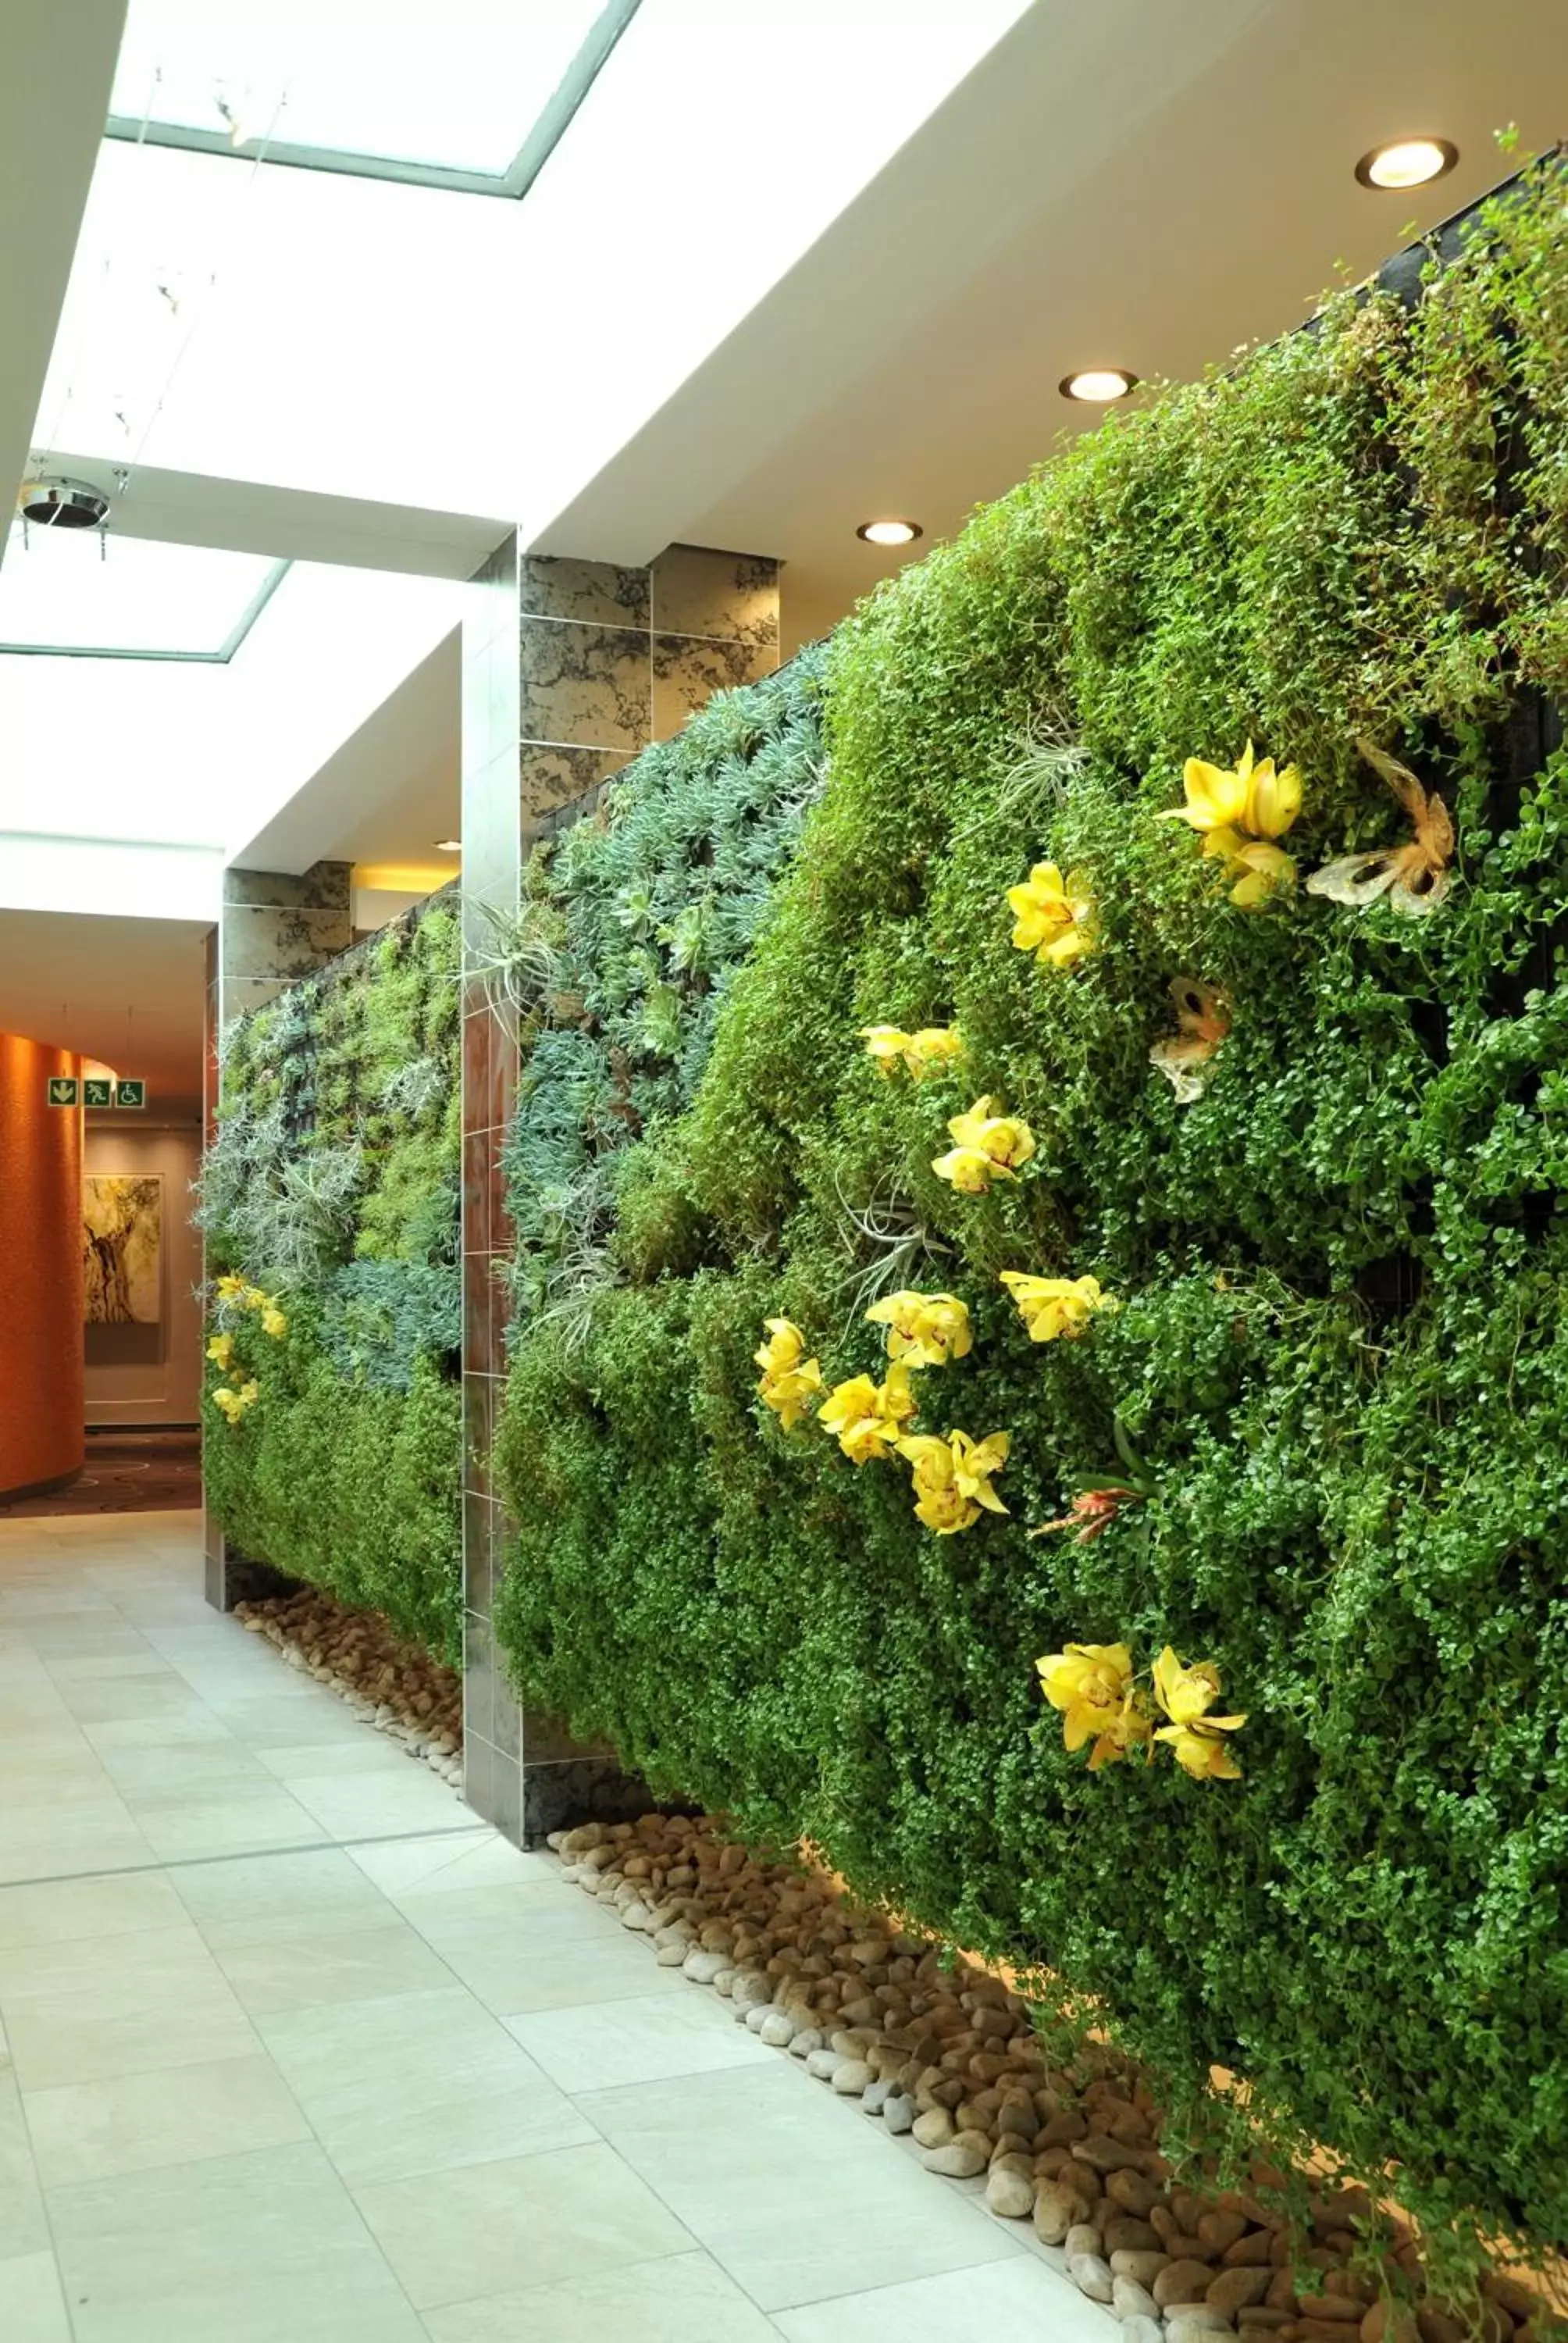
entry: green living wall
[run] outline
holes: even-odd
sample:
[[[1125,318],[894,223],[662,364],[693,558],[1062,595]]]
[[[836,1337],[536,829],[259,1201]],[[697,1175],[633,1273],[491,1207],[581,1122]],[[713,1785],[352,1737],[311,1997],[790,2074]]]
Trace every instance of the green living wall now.
[[[404,1634],[455,1665],[460,1654],[460,1574],[458,927],[454,903],[444,895],[246,1018],[224,1037],[218,1135],[205,1165],[199,1210],[213,1292],[204,1470],[209,1502],[238,1549],[352,1604],[379,1609]]]
[[[750,1830],[814,1843],[856,1883],[982,1953],[1049,1968],[1190,2101],[1215,2061],[1247,2079],[1258,2118],[1332,2147],[1451,2232],[1470,2220],[1568,2239],[1568,765],[1554,709],[1568,688],[1568,218],[1552,166],[1375,288],[1335,296],[1310,328],[1084,437],[862,606],[829,646],[827,786],[722,1006],[692,1100],[645,1141],[604,1236],[613,1270],[574,1310],[527,1316],[513,1357],[498,1457],[521,1534],[498,1609],[518,1683],[661,1786],[732,1810]],[[946,1535],[917,1521],[908,1463],[850,1460],[809,1412],[788,1432],[757,1393],[764,1319],[796,1321],[827,1384],[888,1368],[869,1302],[900,1289],[954,1293],[968,1306],[973,1348],[912,1378],[923,1433],[1011,1435],[992,1512]],[[1218,1669],[1239,1778],[1198,1778],[1170,1758],[1086,1765],[1035,1678],[1040,1655],[1124,1641],[1143,1674],[1164,1646]],[[1248,870],[1177,820],[1189,759],[1233,769],[1248,744],[1300,771],[1301,806],[1249,807],[1259,844],[1295,858],[1297,883],[1234,901]],[[935,1172],[953,1119],[983,1097],[1028,1125],[1033,1155],[969,1193]],[[1047,860],[1070,875],[1085,951],[1044,962],[1015,943],[1008,892]],[[1000,1273],[1094,1278],[1114,1302],[1059,1339],[1032,1341]],[[879,1069],[862,1028],[957,1028],[963,1050],[919,1079]],[[1426,908],[1400,907],[1364,869],[1301,883],[1349,854],[1405,844]],[[569,1153],[585,1127],[561,1097],[558,1144]],[[1113,1493],[1050,1534],[1087,1483]]]

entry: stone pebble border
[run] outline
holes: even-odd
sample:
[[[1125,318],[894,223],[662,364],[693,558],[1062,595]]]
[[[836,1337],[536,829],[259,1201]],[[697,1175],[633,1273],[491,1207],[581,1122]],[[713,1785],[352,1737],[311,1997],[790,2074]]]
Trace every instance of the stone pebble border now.
[[[1134,2067],[1109,2046],[1084,2044],[1067,2065],[1051,2064],[1022,1998],[984,1970],[850,1905],[830,1883],[789,1863],[769,1862],[727,1836],[721,1817],[647,1815],[635,1824],[590,1824],[549,1835],[566,1878],[613,1908],[628,1932],[647,1937],[656,1962],[729,1999],[737,2020],[895,2136],[908,2135],[932,2176],[983,2187],[986,2207],[1003,2220],[1029,2221],[1049,2260],[1121,2323],[1124,2343],[1213,2343],[1222,2335],[1253,2343],[1549,2343],[1553,2314],[1543,2298],[1514,2275],[1489,2272],[1474,2306],[1447,2304],[1428,2291],[1419,2247],[1407,2223],[1386,2225],[1380,2283],[1358,2228],[1373,2216],[1367,2191],[1306,2176],[1305,2215],[1296,2223],[1250,2192],[1181,2187],[1159,2147],[1160,2110]],[[1251,2177],[1259,2190],[1283,2190],[1286,2176],[1258,2161]]]

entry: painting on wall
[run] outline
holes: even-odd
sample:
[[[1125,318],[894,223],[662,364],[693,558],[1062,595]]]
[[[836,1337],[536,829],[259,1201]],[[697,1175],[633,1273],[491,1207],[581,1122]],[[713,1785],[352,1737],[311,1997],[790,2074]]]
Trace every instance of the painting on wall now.
[[[156,1176],[98,1175],[84,1179],[83,1227],[86,1323],[91,1324],[157,1324],[161,1320],[162,1179]]]

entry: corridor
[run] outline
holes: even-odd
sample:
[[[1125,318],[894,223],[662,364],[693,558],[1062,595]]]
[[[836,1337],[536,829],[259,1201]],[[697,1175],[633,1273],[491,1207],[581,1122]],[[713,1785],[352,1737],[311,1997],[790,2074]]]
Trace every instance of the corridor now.
[[[0,2336],[15,2343],[1102,2343],[1111,2330],[1027,2237],[991,2219],[969,2188],[922,2175],[910,2152],[744,2029],[538,1856],[521,1855],[472,1820],[452,1792],[202,1597],[197,1514],[146,1513],[0,1523]]]

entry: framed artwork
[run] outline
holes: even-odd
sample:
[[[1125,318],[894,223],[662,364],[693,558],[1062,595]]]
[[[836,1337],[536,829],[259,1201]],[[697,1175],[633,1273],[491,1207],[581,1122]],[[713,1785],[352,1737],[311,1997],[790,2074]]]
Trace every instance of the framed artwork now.
[[[85,1315],[87,1324],[159,1324],[161,1318],[162,1180],[159,1176],[92,1175],[83,1182],[83,1238],[85,1294]]]

